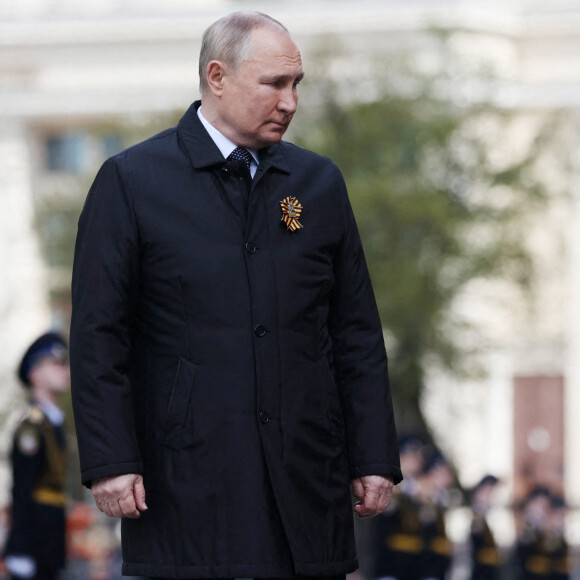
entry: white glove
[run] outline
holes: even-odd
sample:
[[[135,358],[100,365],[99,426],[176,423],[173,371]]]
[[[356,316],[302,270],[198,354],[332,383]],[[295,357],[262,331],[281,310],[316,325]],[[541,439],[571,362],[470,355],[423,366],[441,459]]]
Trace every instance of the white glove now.
[[[35,561],[32,557],[23,555],[11,555],[6,557],[4,561],[7,569],[14,575],[24,578],[33,578],[36,574],[37,567]]]

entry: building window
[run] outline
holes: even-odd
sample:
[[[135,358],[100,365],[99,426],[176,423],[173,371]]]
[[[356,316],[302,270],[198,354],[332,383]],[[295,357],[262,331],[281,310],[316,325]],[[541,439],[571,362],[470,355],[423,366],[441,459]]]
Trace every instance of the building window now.
[[[53,172],[64,172],[76,174],[83,172],[86,168],[86,141],[85,137],[82,133],[74,132],[57,135],[52,135],[47,138],[46,145],[47,168]]]
[[[76,130],[67,132],[49,134],[45,140],[45,159],[46,169],[51,172],[78,175],[93,173],[105,160],[123,149],[123,140],[121,135],[117,133],[93,133],[89,130]]]
[[[121,136],[117,134],[107,134],[102,138],[101,143],[101,148],[104,160],[120,152],[123,148],[123,144]]]

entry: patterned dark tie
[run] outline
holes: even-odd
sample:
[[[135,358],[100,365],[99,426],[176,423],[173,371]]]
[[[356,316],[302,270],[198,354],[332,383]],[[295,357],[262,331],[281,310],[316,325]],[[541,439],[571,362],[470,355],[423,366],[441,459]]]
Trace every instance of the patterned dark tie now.
[[[249,169],[253,158],[250,152],[246,149],[242,147],[236,147],[232,153],[228,156],[228,160],[240,161],[244,162],[249,171]]]
[[[233,171],[235,175],[242,179],[245,185],[242,189],[242,199],[244,207],[247,210],[249,202],[249,193],[251,188],[252,180],[250,169],[250,165],[253,158],[249,151],[247,149],[240,147],[236,147],[233,152],[229,155],[227,159],[234,168]]]

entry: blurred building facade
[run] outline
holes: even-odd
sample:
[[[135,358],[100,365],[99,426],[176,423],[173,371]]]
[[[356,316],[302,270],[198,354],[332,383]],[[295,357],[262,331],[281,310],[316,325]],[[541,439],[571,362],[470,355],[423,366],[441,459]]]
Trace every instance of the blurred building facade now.
[[[145,0],[102,0],[97,3],[81,3],[70,0],[0,0],[0,251],[4,281],[0,287],[0,380],[0,397],[8,403],[18,398],[14,372],[20,353],[35,336],[58,321],[59,312],[49,307],[49,290],[58,291],[54,269],[44,266],[33,224],[35,206],[52,195],[78,195],[79,176],[96,171],[99,161],[118,148],[118,135],[105,129],[107,120],[137,119],[184,110],[198,95],[197,59],[202,31],[219,16],[238,9],[258,9],[282,20],[302,49],[307,73],[309,56],[325,35],[336,35],[347,48],[358,71],[372,69],[371,54],[409,47],[428,63],[430,50],[423,33],[434,27],[447,31],[454,46],[466,63],[483,60],[493,65],[500,86],[496,95],[499,105],[518,111],[522,122],[511,130],[510,142],[496,144],[498,155],[515,155],[533,136],[534,128],[545,114],[559,109],[580,110],[580,1],[478,0],[363,0],[355,4],[342,0],[299,0],[292,2],[225,0],[173,0],[162,3]],[[534,292],[533,306],[522,306],[513,291],[499,283],[473,283],[456,307],[476,323],[482,343],[487,345],[482,361],[488,375],[479,380],[459,381],[432,370],[424,404],[435,434],[458,468],[461,481],[469,487],[488,471],[504,478],[519,496],[536,480],[566,492],[570,501],[580,506],[580,425],[574,414],[580,407],[580,298],[580,187],[571,176],[553,175],[554,187],[569,194],[541,216],[530,216],[530,241],[540,270],[545,273]],[[0,481],[0,503],[5,503],[7,474]],[[580,163],[580,145],[569,140]],[[570,534],[580,543],[580,525]],[[0,448],[6,454],[7,438],[5,432]],[[89,128],[105,124],[97,134]]]

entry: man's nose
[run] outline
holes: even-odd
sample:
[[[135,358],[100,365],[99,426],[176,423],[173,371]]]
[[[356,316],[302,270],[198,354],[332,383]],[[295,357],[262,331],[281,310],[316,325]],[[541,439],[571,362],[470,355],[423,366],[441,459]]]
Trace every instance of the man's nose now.
[[[284,113],[292,114],[296,111],[297,107],[298,97],[296,89],[294,86],[284,89],[281,93],[278,105],[279,110],[286,112]]]

